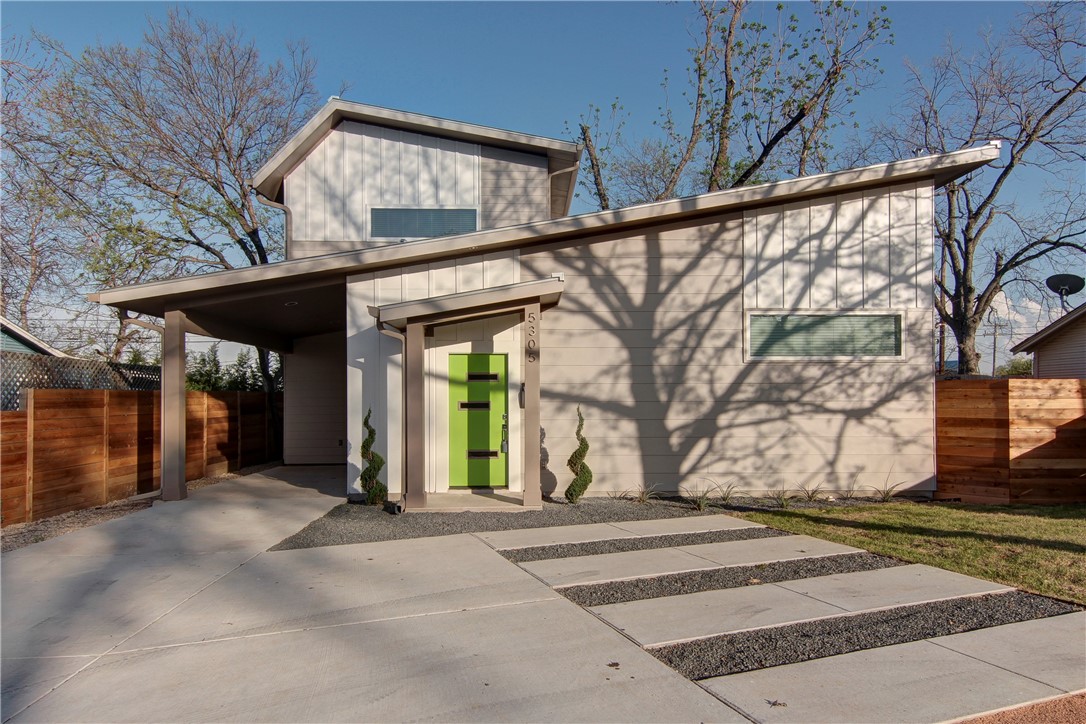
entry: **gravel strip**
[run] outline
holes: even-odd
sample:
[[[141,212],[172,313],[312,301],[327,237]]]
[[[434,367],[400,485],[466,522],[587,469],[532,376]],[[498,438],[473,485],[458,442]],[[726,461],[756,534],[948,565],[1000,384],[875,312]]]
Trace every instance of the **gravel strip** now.
[[[566,587],[555,590],[579,605],[587,607],[761,584],[839,574],[882,569],[906,564],[897,560],[869,553],[850,553],[839,555],[755,565],[719,568],[670,574],[647,578]]]
[[[1045,597],[1017,591],[907,606],[718,636],[646,650],[690,679],[697,680],[794,663],[836,655],[1068,613],[1079,610],[1076,606]]]
[[[585,498],[575,505],[554,501],[544,501],[542,511],[506,512],[412,512],[397,516],[386,513],[377,507],[341,504],[269,550],[284,550],[471,533],[585,524],[700,516],[718,514],[719,510],[697,511],[688,503],[670,500],[656,500],[643,504],[634,501],[605,498]]]
[[[663,548],[786,536],[792,534],[763,526],[735,529],[634,537],[577,543],[544,545],[518,549],[507,549],[498,551],[502,556],[515,563]]]

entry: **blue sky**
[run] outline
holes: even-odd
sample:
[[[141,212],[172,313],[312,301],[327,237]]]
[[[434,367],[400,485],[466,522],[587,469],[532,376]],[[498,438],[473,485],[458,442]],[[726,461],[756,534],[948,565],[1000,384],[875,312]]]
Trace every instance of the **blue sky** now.
[[[628,128],[632,137],[648,131],[664,98],[660,85],[665,68],[673,74],[673,104],[682,105],[677,93],[685,78],[694,12],[688,3],[632,2],[182,2],[200,16],[220,24],[234,23],[256,40],[266,58],[280,56],[288,40],[307,40],[317,61],[319,93],[326,97],[337,93],[344,82],[350,85],[346,99],[558,138],[568,138],[567,130],[591,104],[606,106],[618,97],[631,116]],[[866,91],[857,109],[860,119],[877,117],[896,102],[905,78],[903,63],[908,58],[921,65],[940,52],[948,37],[964,47],[974,46],[987,28],[1007,28],[1024,4],[1019,2],[886,2],[896,43],[878,51],[885,72],[876,88]],[[20,2],[4,0],[0,9],[4,36],[27,36],[33,28],[63,42],[71,52],[96,43],[138,44],[148,17],[164,18],[170,4],[137,2]],[[774,3],[758,3],[752,11],[773,14]],[[574,213],[591,210],[584,202],[575,202]],[[799,13],[807,12],[808,3],[791,3]],[[1038,320],[1022,320],[1033,328]]]
[[[678,87],[685,74],[693,13],[687,3],[637,2],[219,2],[183,3],[204,18],[223,24],[234,23],[256,39],[263,54],[275,58],[289,40],[307,40],[318,62],[318,86],[322,97],[336,94],[344,81],[349,84],[348,99],[553,137],[565,137],[565,131],[591,103],[607,106],[618,96],[636,123],[650,123],[663,97],[660,87],[664,69],[670,69]],[[872,109],[891,104],[902,81],[902,60],[907,56],[921,63],[939,51],[949,32],[960,42],[973,43],[981,27],[1005,24],[1022,6],[1012,2],[891,2],[888,6],[897,43],[879,51],[885,72],[881,87],[865,98]],[[62,41],[70,51],[95,43],[137,43],[149,17],[164,17],[168,3],[118,2],[5,2],[0,9],[4,35],[27,35],[32,28]],[[773,12],[773,4],[761,2],[758,12]],[[793,4],[802,12],[807,3]]]

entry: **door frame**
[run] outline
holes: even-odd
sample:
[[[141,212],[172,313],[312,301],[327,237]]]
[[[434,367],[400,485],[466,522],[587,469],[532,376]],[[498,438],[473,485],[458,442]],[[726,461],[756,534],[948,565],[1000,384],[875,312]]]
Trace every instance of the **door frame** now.
[[[509,450],[507,460],[507,487],[491,490],[513,493],[524,492],[523,412],[519,403],[519,393],[523,382],[522,325],[520,311],[513,313],[464,322],[435,326],[433,336],[426,338],[426,408],[427,412],[426,475],[426,493],[459,493],[486,492],[487,488],[449,488],[449,433],[450,407],[448,359],[450,354],[504,354],[507,358],[507,397]]]

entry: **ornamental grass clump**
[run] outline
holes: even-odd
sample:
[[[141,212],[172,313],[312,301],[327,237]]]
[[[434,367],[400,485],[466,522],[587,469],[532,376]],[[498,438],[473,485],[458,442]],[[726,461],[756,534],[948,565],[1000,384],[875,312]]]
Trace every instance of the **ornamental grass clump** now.
[[[385,464],[385,460],[372,447],[376,439],[376,430],[370,423],[372,408],[365,415],[364,426],[367,431],[367,436],[361,446],[360,454],[361,458],[366,464],[360,475],[360,486],[366,494],[366,502],[370,505],[382,505],[387,499],[387,486],[379,481],[378,477]]]
[[[567,465],[575,477],[565,491],[565,497],[568,502],[574,504],[578,502],[584,494],[591,483],[593,478],[591,470],[585,461],[586,456],[589,449],[589,444],[583,433],[584,419],[579,405],[577,409],[578,425],[576,431],[576,436],[579,443],[577,448],[568,459]]]

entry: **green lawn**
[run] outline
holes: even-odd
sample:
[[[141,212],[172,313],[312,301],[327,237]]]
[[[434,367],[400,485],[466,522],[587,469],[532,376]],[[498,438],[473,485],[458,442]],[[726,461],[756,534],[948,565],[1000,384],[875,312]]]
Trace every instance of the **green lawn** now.
[[[906,561],[932,565],[1065,600],[1086,604],[1086,505],[1040,506],[988,506],[957,504],[896,502],[842,508],[788,509],[730,514],[783,530],[847,544]]]

